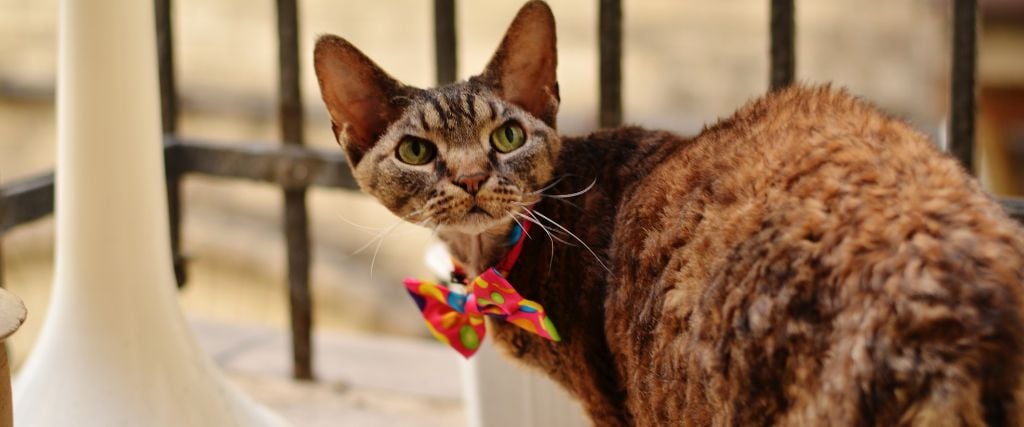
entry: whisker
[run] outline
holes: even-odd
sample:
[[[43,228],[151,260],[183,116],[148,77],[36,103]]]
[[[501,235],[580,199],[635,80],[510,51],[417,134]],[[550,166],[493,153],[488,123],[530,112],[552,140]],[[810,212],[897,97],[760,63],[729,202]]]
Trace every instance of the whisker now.
[[[551,247],[550,253],[548,270],[550,271],[552,267],[553,263],[553,258],[555,249],[554,244],[554,239],[552,235],[545,226],[537,221],[530,218],[520,213],[513,212],[513,214],[521,217],[525,220],[532,222],[540,227],[545,233],[548,236]]]
[[[554,239],[563,244],[570,246],[576,246],[576,244],[563,239],[558,236],[560,234],[566,234],[559,230],[552,230],[544,225],[539,218],[533,215],[533,204],[513,203],[514,204],[526,208],[523,212],[524,212],[531,217],[527,217],[519,213],[520,217],[543,228],[547,232],[554,232]]]
[[[525,193],[528,195],[533,195],[541,193],[553,187],[566,178],[574,175],[570,174],[566,174],[561,176],[557,178],[549,184],[542,188],[533,192]]]
[[[535,219],[533,219],[520,213],[512,213],[519,218],[532,223],[538,226],[543,231],[548,235],[549,239],[552,239],[552,235],[550,233],[548,228],[543,224],[539,222]],[[555,242],[552,240],[552,244]]]
[[[384,237],[385,235],[405,222],[405,220],[401,219],[389,227],[386,228],[361,246],[350,254],[351,257],[358,254],[376,242]]]
[[[340,214],[337,216],[344,222],[352,226],[365,231],[376,233],[386,229],[388,227],[376,227],[368,226],[356,223],[352,221]]]
[[[565,240],[559,237],[557,234],[562,232],[558,230],[552,230],[548,227],[543,224],[540,219],[535,216],[531,210],[527,210],[526,212],[531,218],[525,218],[541,227],[547,232],[552,232],[555,234],[550,234],[554,239],[563,244],[570,246],[576,246],[576,244]]]
[[[537,215],[546,220],[563,231],[567,233],[574,238],[588,250],[594,257],[597,262],[610,274],[612,274],[610,270],[604,263],[596,253],[584,242],[577,236],[558,223],[539,212],[535,211],[531,213]]]
[[[386,232],[386,234],[379,239],[373,255],[371,259],[370,268],[370,272],[369,276],[372,280],[375,263],[376,258],[382,245],[386,239],[397,226],[397,225]],[[425,220],[415,224],[420,227],[423,224],[428,220]],[[403,223],[405,222],[403,218]],[[400,225],[401,223],[397,224]]]
[[[558,199],[562,199],[574,197],[581,195],[587,192],[593,188],[596,184],[597,178],[595,178],[587,187],[579,191],[573,193],[553,195],[554,194],[541,194],[542,197],[553,198]]]
[[[401,218],[395,223],[388,227],[382,228],[380,232],[376,236],[372,238],[363,245],[351,253],[350,256],[357,255],[378,240],[384,237],[404,222],[408,222],[410,217],[417,215],[423,210],[419,209]],[[425,220],[415,225],[422,225],[429,220]]]
[[[511,219],[517,223],[517,224],[526,236],[528,238],[532,238],[526,230],[526,229],[521,222],[517,220],[515,216],[510,216]],[[516,212],[512,212],[513,214]]]
[[[375,265],[375,261],[380,249],[387,237],[393,229],[388,231],[385,235],[381,237],[378,241],[371,259],[369,276],[372,280]]]
[[[558,198],[552,198],[555,200],[559,202],[564,203],[571,206],[576,209],[582,211],[583,209],[576,203],[566,199]],[[533,205],[532,204],[528,205],[524,204],[520,206],[528,207]],[[541,195],[542,198],[545,195]]]

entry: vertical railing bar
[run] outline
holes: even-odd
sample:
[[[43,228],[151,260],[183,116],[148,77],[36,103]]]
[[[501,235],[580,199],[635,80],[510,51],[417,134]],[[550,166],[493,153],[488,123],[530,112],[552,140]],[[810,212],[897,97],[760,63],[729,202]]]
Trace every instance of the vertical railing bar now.
[[[951,60],[951,92],[949,130],[949,152],[960,161],[964,168],[973,174],[975,170],[974,158],[976,100],[975,76],[976,70],[976,22],[976,0],[953,0],[953,34]]]
[[[173,32],[171,12],[173,0],[155,0],[155,6],[159,81],[161,105],[162,132],[166,142],[177,134],[179,113],[174,67]],[[183,287],[187,280],[185,260],[181,252],[181,205],[182,169],[177,156],[165,151],[165,169],[167,190],[170,239],[174,272],[178,287]]]
[[[455,8],[455,0],[434,0],[434,31],[435,53],[436,81],[438,85],[444,85],[456,81],[457,67]]]
[[[309,283],[311,258],[305,188],[285,188],[284,192],[286,237],[293,362],[293,378],[298,379],[312,379],[312,306]],[[300,91],[298,21],[296,0],[277,0],[277,18],[279,42],[279,114],[283,142],[287,145],[302,145],[304,140],[303,129],[303,114]],[[292,173],[305,173],[297,169]]]
[[[174,72],[173,33],[171,12],[172,6],[172,0],[155,0],[155,6],[157,41],[159,82],[161,98],[162,128],[164,134],[173,134],[177,133],[178,117],[178,105]]]
[[[770,90],[777,90],[788,86],[793,83],[795,75],[795,11],[794,0],[771,0],[770,11]]]
[[[604,128],[620,126],[623,120],[622,97],[622,7],[621,0],[599,0],[599,82],[600,86],[599,115],[599,125]]]

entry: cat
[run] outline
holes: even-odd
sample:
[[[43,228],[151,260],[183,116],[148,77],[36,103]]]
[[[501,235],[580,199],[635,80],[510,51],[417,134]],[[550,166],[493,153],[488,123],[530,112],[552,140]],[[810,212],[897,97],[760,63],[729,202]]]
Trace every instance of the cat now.
[[[767,94],[691,138],[634,127],[603,130],[581,137],[562,137],[556,131],[558,96],[554,17],[545,2],[530,1],[521,8],[482,75],[427,91],[400,84],[344,39],[326,34],[316,42],[314,67],[335,134],[362,189],[405,220],[433,228],[473,276],[494,265],[506,250],[505,237],[517,222],[531,221],[533,230],[507,280],[525,297],[542,304],[562,335],[557,344],[503,322],[490,323],[492,337],[512,357],[542,370],[581,401],[595,425],[1021,425],[1022,324],[1021,295],[1024,278],[1024,233],[952,158],[935,148],[926,136],[841,90],[826,86],[789,88]]]

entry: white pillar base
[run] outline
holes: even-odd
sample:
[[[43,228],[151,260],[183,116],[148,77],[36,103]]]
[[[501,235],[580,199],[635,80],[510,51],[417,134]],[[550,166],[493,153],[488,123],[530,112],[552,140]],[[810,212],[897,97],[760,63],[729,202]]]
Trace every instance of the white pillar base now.
[[[68,292],[57,289],[52,299],[50,313],[40,337],[29,358],[17,377],[14,390],[15,426],[74,426],[79,427],[148,426],[152,427],[205,426],[284,426],[284,422],[268,411],[243,396],[222,378],[217,370],[197,346],[174,301],[158,302],[155,298],[132,300],[136,295],[110,296],[114,301],[103,304],[88,300],[107,298],[101,295],[81,301],[72,301]],[[152,283],[137,283],[134,287],[142,289],[156,285],[173,289],[173,282],[156,280]],[[61,284],[66,288],[75,284]]]
[[[54,285],[48,317],[38,340],[14,386],[14,419],[17,426],[135,427],[276,426],[285,424],[277,417],[245,398],[225,381],[195,342],[179,310],[171,263],[159,111],[153,2],[145,0],[61,0],[57,113],[58,139],[56,178],[56,261]]]

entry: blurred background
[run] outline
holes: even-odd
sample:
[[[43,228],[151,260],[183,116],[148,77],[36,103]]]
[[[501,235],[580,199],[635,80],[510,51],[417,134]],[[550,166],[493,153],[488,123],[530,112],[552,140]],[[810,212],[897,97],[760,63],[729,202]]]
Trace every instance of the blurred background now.
[[[624,110],[627,123],[693,134],[766,91],[768,83],[768,2],[764,0],[701,1],[647,0],[624,3]],[[943,143],[948,109],[950,16],[948,0],[797,1],[797,80],[845,87]],[[188,316],[215,324],[241,324],[287,331],[288,319],[281,191],[276,187],[234,180],[190,176],[185,179],[183,252],[189,259],[189,283],[179,295]],[[274,3],[245,0],[174,0],[173,19],[181,135],[226,143],[277,140],[277,53]],[[374,247],[355,253],[377,234],[360,227],[387,228],[399,221],[369,198],[351,191],[311,189],[309,203],[314,258],[312,280],[316,331],[425,338],[425,330],[399,284],[405,275],[423,273],[422,255],[429,242],[428,233],[411,225],[401,226],[382,243],[371,273]],[[54,166],[57,5],[56,0],[0,0],[0,184],[47,171]],[[411,85],[430,86],[435,81],[432,3],[424,0],[354,1],[301,0],[299,18],[303,93],[306,111],[306,143],[319,148],[336,149],[311,67],[312,46],[317,34],[332,33],[347,38],[397,78]],[[980,1],[978,157],[982,181],[989,191],[1003,195],[1024,194],[1024,2],[1017,0]],[[566,134],[588,133],[597,127],[597,2],[592,0],[549,0],[558,22],[559,76],[562,98],[559,127]],[[53,220],[44,219],[7,232],[2,239],[5,286],[24,299],[30,312],[28,323],[12,341],[15,366],[30,349],[46,311],[53,262]],[[460,2],[457,11],[459,78],[465,78],[481,70],[521,3],[517,1]]]

